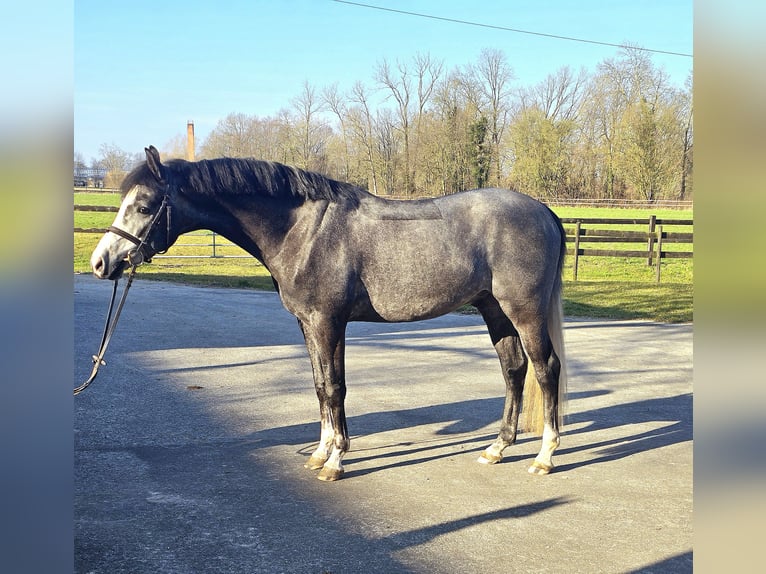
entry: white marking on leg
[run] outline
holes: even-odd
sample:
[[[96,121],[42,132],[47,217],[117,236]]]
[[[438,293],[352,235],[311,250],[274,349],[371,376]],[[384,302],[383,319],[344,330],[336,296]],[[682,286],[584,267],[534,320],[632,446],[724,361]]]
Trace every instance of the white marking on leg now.
[[[504,450],[510,444],[498,437],[481,455],[476,461],[482,464],[494,464],[502,460]]]
[[[323,420],[321,426],[320,441],[318,446],[312,454],[309,460],[304,466],[307,468],[315,470],[320,469],[329,458],[333,443],[334,432],[330,423]]]
[[[323,468],[328,468],[339,471],[343,471],[342,458],[346,454],[337,448],[333,448]]]
[[[320,437],[320,443],[312,456],[326,460],[329,456],[332,448],[334,436],[334,430],[329,422],[323,422]]]
[[[560,438],[559,434],[550,424],[546,423],[544,429],[542,440],[542,447],[533,464],[528,471],[533,474],[548,474],[553,468],[552,457],[553,453],[560,444]]]
[[[341,449],[334,447],[331,452],[330,456],[317,477],[320,480],[328,482],[336,481],[342,478],[344,471],[342,464],[342,457],[346,454]]]

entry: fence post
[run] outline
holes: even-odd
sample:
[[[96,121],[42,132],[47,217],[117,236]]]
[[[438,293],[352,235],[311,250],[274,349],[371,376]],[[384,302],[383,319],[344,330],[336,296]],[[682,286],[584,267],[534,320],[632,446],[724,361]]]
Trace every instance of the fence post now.
[[[577,281],[578,270],[579,250],[581,222],[577,220],[575,230],[574,251],[573,274],[573,281]]]
[[[215,232],[211,232],[212,236],[212,258],[216,258],[216,234]]]
[[[661,271],[662,249],[662,225],[659,225],[657,229],[657,252],[656,275],[656,280],[659,285],[661,278]]]
[[[654,236],[656,221],[656,215],[651,215],[649,219],[649,229],[648,231],[649,235],[648,244],[648,259],[647,263],[651,268],[652,264],[654,243]]]

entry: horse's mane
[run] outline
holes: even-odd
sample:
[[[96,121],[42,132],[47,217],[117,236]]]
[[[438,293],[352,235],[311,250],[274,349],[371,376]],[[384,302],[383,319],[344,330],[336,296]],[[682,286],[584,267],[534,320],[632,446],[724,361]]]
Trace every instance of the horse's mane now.
[[[333,180],[315,172],[307,171],[277,163],[247,158],[218,158],[193,162],[178,159],[170,160],[163,164],[166,178],[185,192],[208,196],[233,195],[255,195],[299,201],[314,200],[345,201],[358,207],[359,199],[368,192],[354,185]],[[123,195],[136,185],[156,185],[156,181],[145,161],[127,175],[120,186]]]

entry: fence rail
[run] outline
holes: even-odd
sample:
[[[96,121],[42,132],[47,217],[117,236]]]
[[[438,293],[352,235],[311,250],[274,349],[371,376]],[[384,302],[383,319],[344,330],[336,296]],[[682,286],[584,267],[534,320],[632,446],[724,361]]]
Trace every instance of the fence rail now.
[[[118,210],[118,208],[113,206],[87,205],[74,205],[74,211],[102,212],[112,212],[116,213]]]
[[[642,199],[618,199],[596,198],[564,198],[560,199],[541,199],[539,200],[551,206],[596,207],[632,208],[651,209],[671,209],[686,210],[693,209],[693,200],[656,199],[651,201]]]
[[[693,249],[673,250],[662,249],[668,244],[680,244],[693,245],[693,231],[666,231],[665,228],[679,226],[693,229],[693,219],[658,218],[653,215],[648,218],[561,218],[567,233],[567,243],[572,243],[572,248],[567,250],[567,254],[573,257],[573,280],[577,280],[579,265],[581,256],[612,257],[633,257],[646,259],[647,265],[656,267],[656,282],[661,282],[661,264],[663,259],[693,258]],[[645,231],[586,227],[583,225],[620,225],[645,226]],[[610,249],[589,249],[581,246],[585,244],[600,244],[611,244],[617,247]],[[639,243],[646,244],[645,250],[629,249],[625,245],[632,246]],[[573,229],[565,224],[575,224]]]
[[[85,193],[110,194],[108,193],[116,194],[120,194],[120,189],[112,187],[103,187],[91,185],[74,185],[73,188],[73,193]]]
[[[684,245],[693,245],[693,219],[671,218],[660,218],[653,215],[647,218],[562,218],[569,246],[567,253],[573,260],[573,280],[577,280],[581,257],[615,257],[644,258],[648,266],[656,267],[656,281],[661,282],[661,262],[667,259],[693,258],[693,249],[686,249]],[[156,258],[179,259],[204,258],[252,258],[245,251],[210,230],[184,234],[176,246],[194,250],[195,254],[157,255]],[[119,208],[110,206],[76,205],[74,211],[107,212],[117,212]],[[74,232],[105,234],[106,228],[81,228],[75,227]],[[608,228],[615,225],[623,227],[631,226],[644,228],[631,230]],[[680,250],[669,250],[665,248],[670,244],[682,246]],[[682,231],[667,231],[678,227],[686,229]],[[644,245],[644,249],[635,249],[640,244]],[[589,245],[599,245],[599,248],[590,248]],[[199,237],[206,238],[199,241],[194,240]]]
[[[154,259],[189,259],[212,258],[247,259],[252,259],[252,256],[235,244],[228,241],[220,235],[207,230],[183,234],[178,242],[174,243],[174,247],[191,248],[196,254],[173,254],[155,255]],[[97,212],[116,213],[119,208],[112,206],[82,205],[74,205],[74,211]],[[79,233],[103,234],[107,232],[107,228],[90,228],[74,227],[73,231]],[[198,242],[193,238],[201,238],[205,238]],[[236,253],[231,253],[232,249]]]

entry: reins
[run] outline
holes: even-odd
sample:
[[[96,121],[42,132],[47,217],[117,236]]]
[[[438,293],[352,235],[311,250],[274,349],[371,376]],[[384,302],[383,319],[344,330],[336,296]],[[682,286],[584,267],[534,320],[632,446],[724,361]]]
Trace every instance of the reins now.
[[[170,245],[170,231],[171,227],[170,216],[170,206],[166,192],[160,207],[151,222],[143,239],[138,238],[123,230],[114,226],[108,227],[108,231],[112,232],[136,244],[136,248],[129,251],[126,257],[127,262],[132,266],[124,289],[112,321],[112,317],[119,279],[119,276],[113,280],[113,289],[109,305],[100,346],[97,354],[92,356],[93,366],[90,376],[83,384],[74,389],[73,394],[76,396],[89,386],[95,379],[101,366],[106,364],[104,357],[111,338],[114,332],[138,266],[145,262],[150,262],[153,254],[148,251],[146,242],[152,230],[159,220],[163,212],[167,212],[167,246],[165,250],[155,253],[164,253]]]
[[[83,384],[73,390],[73,394],[76,396],[90,385],[95,379],[98,373],[99,367],[106,364],[104,357],[109,343],[114,332],[134,276],[136,271],[137,265],[133,265],[116,311],[113,322],[111,319],[119,278],[113,280],[113,289],[110,301],[106,320],[99,350],[97,354],[92,356],[93,366],[90,376]]]

